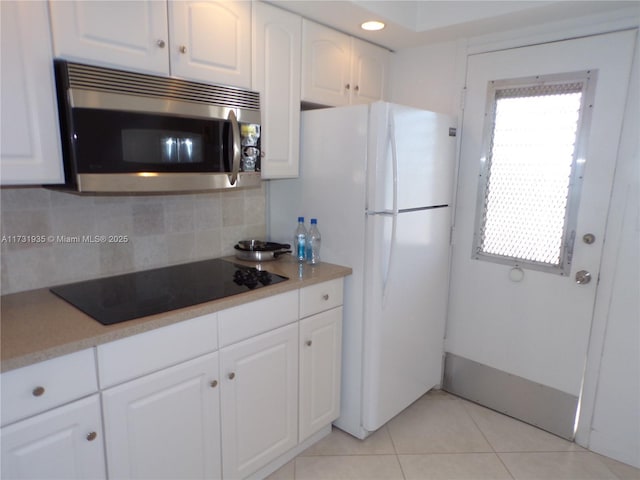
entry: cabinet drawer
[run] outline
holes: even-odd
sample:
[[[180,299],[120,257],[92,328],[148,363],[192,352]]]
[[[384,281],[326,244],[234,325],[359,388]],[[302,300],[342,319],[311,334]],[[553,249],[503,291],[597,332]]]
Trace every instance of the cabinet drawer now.
[[[298,319],[298,292],[295,290],[252,302],[219,312],[220,338],[220,347],[222,347],[293,322]]]
[[[217,350],[218,346],[217,323],[217,312],[181,322],[102,345],[97,347],[98,373],[101,388],[108,387],[196,357]]]
[[[340,278],[304,288],[300,290],[300,318],[302,318],[342,305],[343,301],[343,279]]]
[[[0,378],[2,387],[1,406],[1,424],[5,425],[12,422],[44,411],[90,394],[98,390],[96,374],[95,360],[93,348],[74,353],[3,373]]]

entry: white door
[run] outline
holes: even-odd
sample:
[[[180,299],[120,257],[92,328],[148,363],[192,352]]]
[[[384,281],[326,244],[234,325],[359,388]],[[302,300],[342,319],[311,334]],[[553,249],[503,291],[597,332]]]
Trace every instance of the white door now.
[[[449,312],[446,343],[447,352],[569,395],[577,402],[580,392],[589,336],[608,206],[636,31],[615,33],[469,56],[458,183]],[[575,241],[567,244],[573,243],[573,256],[564,274],[517,265],[472,258],[476,229],[476,210],[483,207],[484,197],[478,193],[483,153],[483,131],[488,101],[488,88],[491,81],[515,81],[527,77],[557,76],[578,71],[588,72],[595,84],[595,98],[584,107],[591,116],[590,125],[585,125],[586,155],[576,159],[583,171],[581,189],[575,222]],[[581,271],[590,272],[592,281],[578,284],[576,274]],[[535,216],[538,210],[534,207],[526,215]],[[573,417],[568,423],[573,426]]]
[[[104,441],[102,433],[99,396],[95,395],[2,428],[1,433],[2,455],[2,479],[73,479],[82,480],[106,478],[104,455]]]
[[[169,1],[169,32],[171,40],[170,53],[171,73],[176,76],[200,81],[230,85],[247,88],[251,87],[251,2],[245,0],[231,1],[189,1]]]
[[[124,68],[167,75],[169,73],[167,12],[166,3],[150,0],[113,2],[103,1],[53,1],[49,2],[55,56],[76,61],[87,61],[107,66]]]
[[[300,435],[299,442],[303,441],[336,419],[340,413],[341,354],[342,326],[342,317],[343,309],[339,307],[302,320],[300,324],[300,392],[299,413],[300,423],[299,427]]]
[[[105,430],[107,438],[107,463],[110,477],[136,479],[199,479],[220,478],[221,472],[220,457],[220,435],[218,367],[218,353],[213,353],[105,390],[103,396]]]
[[[297,322],[225,348],[221,350],[221,374],[222,382],[221,401],[223,460],[223,478],[244,478],[297,445],[298,357],[298,327]]]

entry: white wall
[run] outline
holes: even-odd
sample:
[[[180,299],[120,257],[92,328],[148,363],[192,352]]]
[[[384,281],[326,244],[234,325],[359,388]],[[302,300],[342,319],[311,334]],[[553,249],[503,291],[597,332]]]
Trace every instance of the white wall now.
[[[458,115],[459,107],[459,100],[464,77],[465,42],[448,42],[402,50],[394,53],[392,57],[390,69],[390,101],[428,110],[454,115]]]

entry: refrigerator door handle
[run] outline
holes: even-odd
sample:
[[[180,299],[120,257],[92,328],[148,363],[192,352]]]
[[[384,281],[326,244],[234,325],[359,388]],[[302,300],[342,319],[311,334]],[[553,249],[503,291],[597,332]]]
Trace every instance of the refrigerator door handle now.
[[[391,155],[393,179],[393,205],[392,232],[389,247],[389,252],[387,264],[386,273],[383,284],[382,301],[382,307],[385,307],[388,290],[388,280],[391,275],[391,270],[393,263],[393,259],[395,247],[397,231],[398,203],[398,163],[396,146],[395,125],[393,114],[390,111],[389,122],[389,138],[391,149]]]

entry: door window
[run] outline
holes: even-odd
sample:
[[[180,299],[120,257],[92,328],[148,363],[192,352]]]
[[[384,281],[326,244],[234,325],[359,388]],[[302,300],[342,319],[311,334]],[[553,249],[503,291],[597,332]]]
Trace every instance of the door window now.
[[[585,141],[591,106],[591,97],[595,81],[595,72],[579,72],[568,74],[489,82],[488,92],[473,250],[473,256],[478,259],[509,264],[562,274],[568,273],[570,268],[582,176],[585,160]]]

